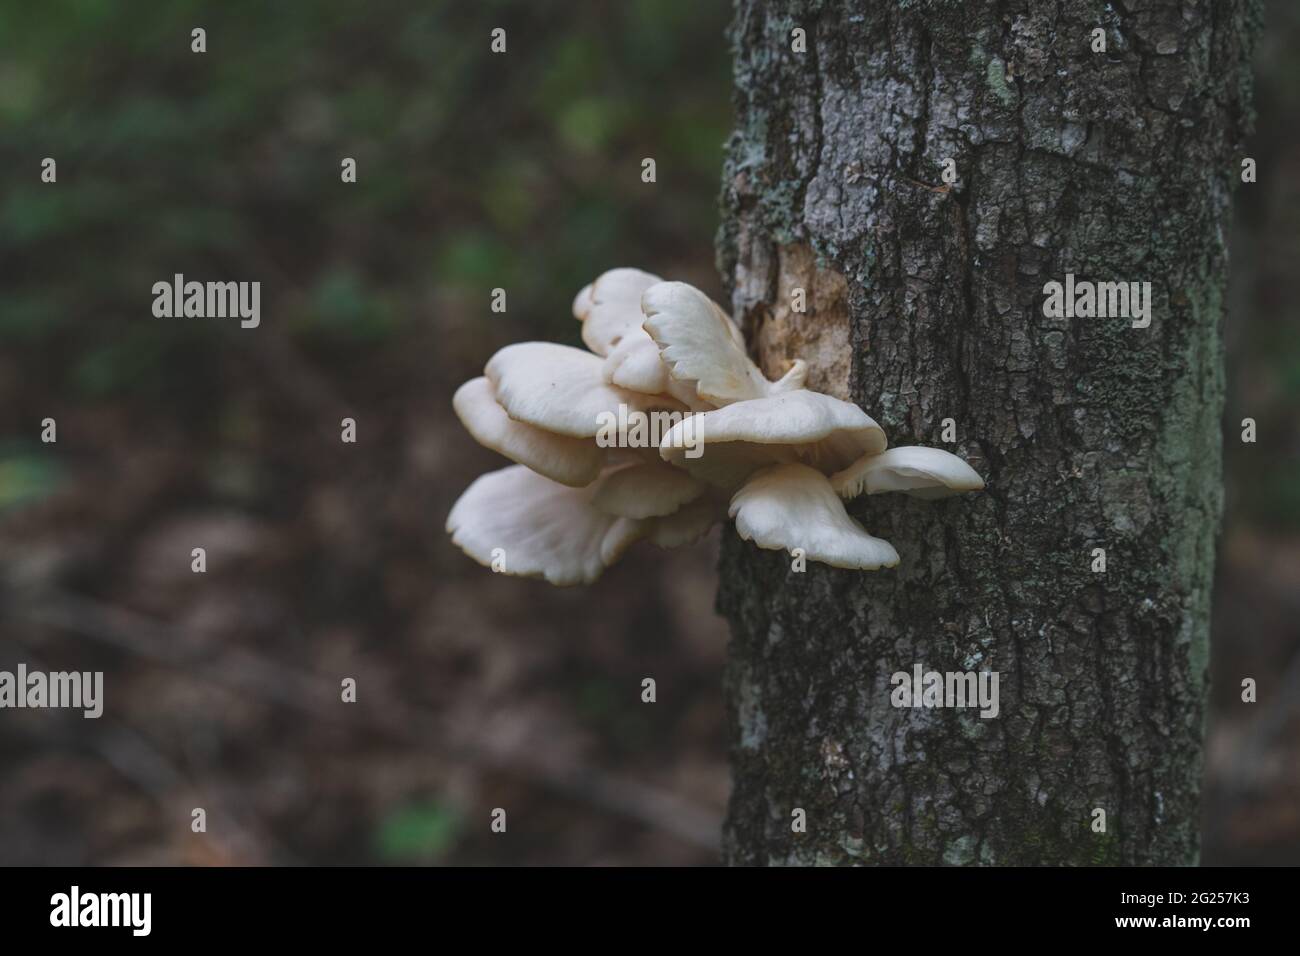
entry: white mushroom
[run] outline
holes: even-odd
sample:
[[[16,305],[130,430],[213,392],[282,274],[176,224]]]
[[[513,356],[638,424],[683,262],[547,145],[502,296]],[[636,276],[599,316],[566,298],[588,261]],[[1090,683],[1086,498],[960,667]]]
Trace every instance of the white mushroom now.
[[[486,365],[485,374],[494,387],[497,400],[511,418],[551,432],[576,438],[592,438],[600,431],[602,414],[617,414],[620,405],[626,405],[629,411],[680,410],[684,407],[669,396],[648,395],[609,385],[603,380],[601,358],[579,349],[547,342],[528,342],[507,346],[498,351]]]
[[[652,530],[648,522],[610,515],[591,504],[598,484],[579,489],[552,482],[519,464],[480,476],[464,491],[449,513],[446,528],[454,543],[478,563],[492,567],[495,558],[503,574],[543,578],[555,585],[591,584],[635,541]]]
[[[900,491],[919,498],[934,499],[982,489],[985,482],[965,460],[942,449],[922,446],[899,446],[877,454],[864,456],[830,478],[832,486],[842,498],[848,499],[864,493],[868,495],[894,491]]]
[[[631,268],[608,271],[576,295],[572,307],[589,351],[535,341],[504,347],[488,362],[484,375],[463,385],[452,400],[457,414],[475,439],[520,463],[480,477],[461,495],[448,516],[447,529],[456,544],[477,561],[506,573],[540,577],[559,585],[591,583],[639,537],[668,549],[695,542],[727,511],[741,537],[763,548],[799,551],[807,558],[843,568],[874,569],[899,563],[892,545],[867,533],[847,512],[840,497],[896,491],[927,498],[981,489],[984,481],[965,461],[941,449],[909,447],[888,450],[882,429],[859,406],[805,388],[807,365],[797,359],[778,382],[768,381],[747,354],[742,333],[723,310],[697,289]]]
[[[479,443],[560,484],[578,487],[590,484],[599,475],[606,454],[592,441],[560,435],[511,419],[497,401],[491,382],[485,377],[478,377],[467,382],[458,389],[453,398],[453,407],[462,424]]]
[[[666,393],[673,382],[666,366],[661,359],[658,344],[639,326],[634,326],[606,356],[602,372],[605,382],[648,394]]]
[[[589,283],[580,290],[576,295],[572,304],[572,313],[574,317],[580,321],[584,322],[593,305],[592,299],[593,287],[593,283]]]
[[[870,570],[897,565],[900,558],[891,544],[869,534],[849,515],[824,474],[802,464],[782,464],[765,468],[753,475],[732,498],[729,512],[741,537],[765,549],[793,551],[800,548],[808,559],[843,568]]]
[[[673,378],[661,357],[659,346],[642,326],[641,296],[646,289],[661,282],[660,278],[636,269],[621,268],[608,271],[578,293],[573,302],[573,314],[583,322],[583,341],[591,351],[605,358],[602,374],[606,383],[647,394],[670,394],[689,407],[699,409],[712,407],[698,397],[693,383],[681,382]]]
[[[683,506],[672,514],[654,519],[647,538],[658,547],[670,549],[695,543],[716,524],[720,521],[725,509],[725,501],[720,501],[711,494],[707,494]]]
[[[828,473],[844,467],[863,455],[882,452],[887,445],[882,429],[858,406],[818,392],[798,389],[781,394],[738,402],[682,420],[663,437],[660,447],[661,457],[722,488],[733,488],[757,468],[773,462],[802,460]],[[702,452],[696,458],[687,453],[702,446]]]
[[[632,464],[608,472],[602,479],[593,499],[593,505],[610,514],[636,519],[667,516],[676,512],[684,505],[700,497],[707,486],[684,471],[657,460],[652,462]]]
[[[660,354],[674,378],[694,386],[700,398],[717,405],[758,398],[771,394],[778,387],[767,380],[746,353],[743,336],[733,321],[706,295],[688,284],[680,282],[662,282],[647,289],[641,299],[641,308],[645,315],[643,327],[660,347]],[[782,388],[796,387],[793,379]]]
[[[662,281],[659,277],[633,268],[617,268],[605,272],[579,293],[573,304],[574,315],[583,323],[582,340],[593,353],[603,357],[608,355],[632,329],[640,328],[643,318],[641,310],[641,297],[645,290]]]
[[[681,381],[672,377],[661,356],[659,346],[640,326],[631,329],[605,358],[602,373],[604,380],[611,384],[647,394],[667,394],[691,410],[707,410],[714,406],[698,396],[694,383]]]

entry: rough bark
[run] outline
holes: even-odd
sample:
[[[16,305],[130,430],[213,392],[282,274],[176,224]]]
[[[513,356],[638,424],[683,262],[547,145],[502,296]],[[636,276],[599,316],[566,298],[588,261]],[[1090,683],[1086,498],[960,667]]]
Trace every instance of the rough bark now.
[[[719,608],[733,625],[727,686],[735,783],[724,840],[729,863],[1180,864],[1196,862],[1210,587],[1221,498],[1222,318],[1226,272],[1225,225],[1249,112],[1249,54],[1259,15],[1250,0],[1012,0],[996,3],[738,0],[733,32],[738,117],[724,176],[720,265],[756,355],[773,375],[793,356],[811,360],[813,387],[854,399],[883,425],[893,444],[932,444],[960,453],[988,480],[986,492],[932,503],[894,495],[859,499],[849,511],[902,555],[898,569],[861,574],[811,564],[799,574],[788,557],[733,540],[724,545]],[[1068,273],[1091,280],[1152,282],[1152,326],[1135,330],[1126,319],[1045,319],[1043,284]],[[983,720],[975,710],[894,708],[890,674],[923,668],[1000,672],[1000,716]],[[949,189],[940,178],[944,159],[955,159],[959,180]],[[806,314],[790,309],[792,288],[810,290]],[[1108,52],[1091,52],[1091,30],[1105,28]],[[942,419],[955,419],[957,442],[941,441]],[[807,53],[792,51],[794,28],[807,30]],[[807,833],[792,832],[793,809],[806,810]],[[1095,547],[1106,549],[1107,572],[1092,571]],[[1106,810],[1106,832],[1094,832],[1094,808]]]

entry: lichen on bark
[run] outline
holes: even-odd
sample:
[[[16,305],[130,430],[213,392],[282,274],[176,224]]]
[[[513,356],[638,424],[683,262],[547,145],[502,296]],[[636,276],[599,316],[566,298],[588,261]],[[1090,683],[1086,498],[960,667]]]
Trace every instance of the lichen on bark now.
[[[888,496],[855,502],[852,513],[899,549],[900,567],[867,575],[811,565],[796,573],[789,558],[725,537],[719,607],[733,625],[728,684],[735,783],[724,840],[730,863],[1188,863],[1196,861],[1209,593],[1220,504],[1221,324],[1226,267],[1225,224],[1249,115],[1249,56],[1259,17],[1252,0],[1104,3],[1052,0],[992,3],[738,0],[733,28],[737,121],[724,174],[719,263],[756,355],[768,371],[802,356],[822,389],[852,397],[884,426],[893,444],[939,444],[967,458],[987,479],[987,492],[938,503]],[[1042,285],[1067,273],[1098,281],[1151,281],[1152,327],[1134,330],[1126,320],[1044,318]],[[972,710],[893,708],[889,676],[919,663],[927,670],[998,670],[1001,715],[983,720]],[[807,279],[808,313],[794,313],[787,298],[796,278]],[[1106,29],[1107,53],[1091,52],[1092,29]],[[807,30],[807,53],[791,51],[793,28]],[[1107,572],[1092,572],[1092,548],[1106,549]],[[793,809],[807,811],[807,833],[791,832]],[[955,419],[957,442],[941,442],[943,419]],[[1093,809],[1106,810],[1107,832],[1093,832]],[[945,159],[956,161],[957,182],[942,181]]]

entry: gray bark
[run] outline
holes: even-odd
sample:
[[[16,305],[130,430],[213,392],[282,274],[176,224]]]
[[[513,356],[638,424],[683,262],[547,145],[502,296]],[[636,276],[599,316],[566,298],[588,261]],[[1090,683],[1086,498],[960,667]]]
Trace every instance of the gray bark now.
[[[930,503],[892,494],[855,501],[849,511],[901,553],[899,568],[863,574],[811,564],[799,574],[788,557],[725,536],[719,608],[733,626],[727,686],[735,783],[724,840],[729,863],[1180,864],[1196,862],[1210,590],[1221,495],[1222,319],[1226,270],[1225,228],[1249,116],[1249,56],[1259,16],[1251,0],[1012,0],[996,3],[738,0],[733,32],[738,117],[724,176],[720,265],[755,354],[772,376],[798,355],[813,364],[812,386],[859,402],[897,444],[933,444],[962,454],[987,480],[986,492]],[[994,670],[1000,674],[1000,716],[982,720],[974,710],[894,708],[889,676],[918,664],[935,671]],[[1144,331],[1119,318],[1045,319],[1043,285],[1068,273],[1095,281],[1151,281],[1153,323]],[[794,287],[810,290],[807,314],[789,308]],[[948,189],[940,176],[945,158],[955,159],[959,181]],[[1091,52],[1091,30],[1106,29],[1107,53]],[[793,28],[807,30],[807,53],[792,52]],[[791,832],[794,808],[807,811],[807,833]],[[942,419],[955,419],[957,442],[941,441]],[[1105,548],[1107,572],[1093,573],[1093,548]],[[1106,810],[1106,832],[1094,832],[1094,809]]]

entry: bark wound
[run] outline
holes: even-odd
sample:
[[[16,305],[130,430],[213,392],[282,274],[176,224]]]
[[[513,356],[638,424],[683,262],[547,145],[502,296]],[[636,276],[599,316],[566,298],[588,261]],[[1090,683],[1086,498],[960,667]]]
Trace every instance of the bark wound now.
[[[765,250],[748,263],[739,266],[751,279],[765,273],[764,297],[748,306],[744,324],[764,374],[773,381],[785,373],[795,357],[809,363],[807,387],[851,401],[850,380],[852,371],[847,282],[842,274],[832,268],[819,267],[814,252],[805,242],[778,246],[775,256]],[[796,310],[797,296],[803,296],[803,311]]]

